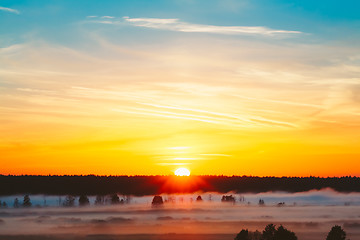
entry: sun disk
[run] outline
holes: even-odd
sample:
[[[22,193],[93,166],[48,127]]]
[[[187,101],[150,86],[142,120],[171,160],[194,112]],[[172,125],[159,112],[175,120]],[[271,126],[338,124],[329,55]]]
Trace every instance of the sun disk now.
[[[175,171],[175,175],[178,176],[190,176],[190,171],[186,168],[179,168]]]

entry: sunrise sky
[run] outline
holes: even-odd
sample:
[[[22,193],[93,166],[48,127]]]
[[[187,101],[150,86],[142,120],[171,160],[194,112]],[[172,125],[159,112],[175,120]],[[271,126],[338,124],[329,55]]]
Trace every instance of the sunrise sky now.
[[[31,1],[1,0],[0,8],[0,174],[110,174],[114,175],[155,174],[172,174],[176,168],[185,167],[195,174],[278,176],[325,176],[360,175],[360,0],[331,1],[295,0],[189,0],[75,1],[71,0]]]

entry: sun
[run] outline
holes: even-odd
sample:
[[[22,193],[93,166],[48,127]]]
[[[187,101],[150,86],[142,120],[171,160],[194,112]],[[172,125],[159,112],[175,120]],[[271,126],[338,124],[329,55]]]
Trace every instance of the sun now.
[[[190,176],[190,171],[186,168],[179,168],[175,171],[175,175],[178,176]]]

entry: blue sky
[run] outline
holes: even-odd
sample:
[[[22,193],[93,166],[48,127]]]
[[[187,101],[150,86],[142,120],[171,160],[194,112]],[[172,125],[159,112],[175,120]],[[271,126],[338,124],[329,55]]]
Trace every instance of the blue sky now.
[[[355,39],[359,38],[360,16],[357,11],[360,7],[359,1],[354,0],[340,1],[289,1],[277,0],[269,1],[261,0],[247,1],[225,0],[221,1],[213,0],[208,1],[180,0],[168,1],[162,0],[148,1],[144,0],[126,1],[34,1],[1,1],[0,6],[18,11],[19,13],[0,10],[0,23],[1,45],[5,46],[13,43],[25,41],[31,37],[67,43],[72,42],[81,37],[79,30],[84,28],[88,29],[92,26],[78,26],[81,22],[86,21],[86,16],[111,16],[119,18],[126,16],[133,18],[177,18],[182,21],[197,24],[225,26],[264,26],[268,28],[299,31],[310,34],[314,40],[320,39],[324,40]]]

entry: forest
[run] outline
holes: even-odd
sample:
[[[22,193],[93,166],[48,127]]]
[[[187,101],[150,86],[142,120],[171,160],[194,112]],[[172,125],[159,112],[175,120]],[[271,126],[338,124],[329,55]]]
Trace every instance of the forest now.
[[[220,193],[232,192],[241,193],[254,193],[274,191],[295,192],[299,192],[329,188],[339,192],[360,192],[360,178],[356,177],[330,177],[326,178],[316,177],[264,177],[242,176],[193,176],[187,177],[165,176],[115,176],[77,175],[73,176],[67,175],[62,176],[50,175],[49,176],[25,175],[18,176],[12,175],[0,175],[0,195],[26,194],[81,195],[81,194],[92,195],[119,193],[119,194],[140,196],[167,193],[219,192]]]

